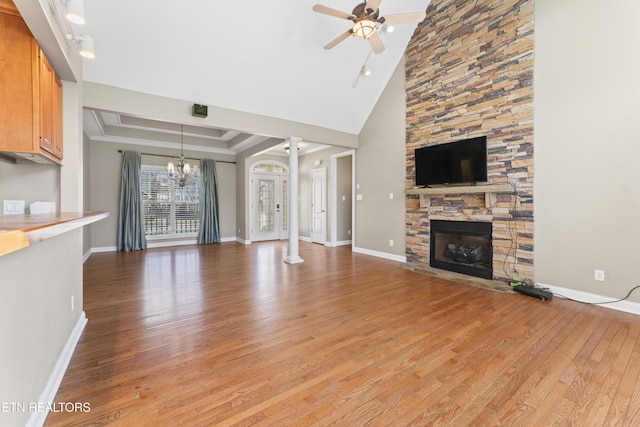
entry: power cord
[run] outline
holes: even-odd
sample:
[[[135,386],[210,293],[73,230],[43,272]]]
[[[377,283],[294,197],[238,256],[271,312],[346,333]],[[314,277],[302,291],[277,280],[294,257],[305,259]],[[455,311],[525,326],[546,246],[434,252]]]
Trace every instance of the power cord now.
[[[540,285],[532,279],[526,279],[521,282],[524,286],[528,286],[545,291],[550,292],[555,296],[561,297],[561,298],[580,303],[590,305],[603,305],[615,303],[624,301],[628,299],[635,290],[640,288],[640,285],[638,285],[629,290],[629,291],[625,297],[616,300],[601,302],[590,302],[579,300],[572,298],[566,296],[559,293],[551,292],[549,288],[544,287]]]
[[[514,215],[517,211],[517,201],[518,197],[517,188],[515,184],[511,182],[507,182],[513,189],[513,193],[514,197],[513,201],[512,212],[509,217],[508,224],[509,233],[510,241],[510,245],[505,257],[503,264],[503,271],[506,277],[512,281],[516,280],[509,274],[506,269],[507,260],[514,246],[514,244],[517,245],[517,234],[514,242],[512,226]],[[515,253],[514,255],[513,269],[515,272]]]

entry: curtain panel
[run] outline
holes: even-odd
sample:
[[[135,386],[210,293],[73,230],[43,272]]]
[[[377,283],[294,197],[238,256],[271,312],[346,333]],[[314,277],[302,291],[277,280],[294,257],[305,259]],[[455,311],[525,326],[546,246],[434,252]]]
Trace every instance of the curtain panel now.
[[[117,247],[118,251],[122,251],[143,250],[147,248],[147,243],[145,235],[143,212],[143,202],[140,177],[141,163],[141,156],[139,152],[124,151],[123,154],[121,186],[118,228],[118,236]]]
[[[199,225],[198,244],[208,244],[220,242],[219,214],[216,169],[216,164],[215,160],[207,159],[201,159],[201,181],[199,202],[200,204],[200,218]]]

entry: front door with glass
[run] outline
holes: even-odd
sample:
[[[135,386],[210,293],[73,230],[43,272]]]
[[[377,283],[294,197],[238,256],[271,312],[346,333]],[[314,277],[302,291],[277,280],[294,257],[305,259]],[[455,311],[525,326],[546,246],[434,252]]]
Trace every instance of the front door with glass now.
[[[287,197],[288,177],[277,174],[258,174],[256,173],[252,175],[252,241],[275,240],[284,239],[288,238],[287,215]]]

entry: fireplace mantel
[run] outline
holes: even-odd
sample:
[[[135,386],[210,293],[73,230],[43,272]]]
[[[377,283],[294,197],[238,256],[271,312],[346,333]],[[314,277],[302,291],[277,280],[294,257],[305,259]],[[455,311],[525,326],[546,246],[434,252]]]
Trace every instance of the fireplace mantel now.
[[[420,195],[420,207],[426,208],[430,206],[430,197],[433,195],[456,194],[485,193],[485,204],[487,208],[491,208],[495,206],[497,193],[510,193],[514,191],[513,187],[507,183],[502,183],[498,184],[479,185],[467,186],[448,186],[424,188],[412,188],[406,189],[406,194],[411,195]]]

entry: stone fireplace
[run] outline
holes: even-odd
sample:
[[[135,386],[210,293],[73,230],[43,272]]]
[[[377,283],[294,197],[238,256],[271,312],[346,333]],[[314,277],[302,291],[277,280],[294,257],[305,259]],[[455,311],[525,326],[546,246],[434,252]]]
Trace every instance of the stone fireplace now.
[[[501,281],[533,277],[533,210],[534,153],[533,110],[533,0],[508,0],[501,2],[486,0],[471,2],[460,0],[432,0],[427,9],[427,16],[415,31],[406,51],[407,132],[406,145],[406,263],[430,268],[432,256],[439,258],[439,254],[432,254],[431,242],[433,221],[458,222],[480,222],[491,225],[491,246],[482,250],[491,252],[489,273],[483,273],[488,278]],[[426,195],[415,190],[415,149],[477,136],[487,136],[488,172],[487,186],[499,186],[489,191],[451,187]]]

